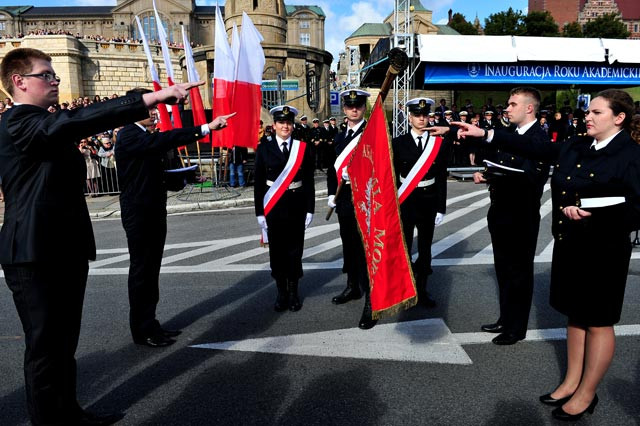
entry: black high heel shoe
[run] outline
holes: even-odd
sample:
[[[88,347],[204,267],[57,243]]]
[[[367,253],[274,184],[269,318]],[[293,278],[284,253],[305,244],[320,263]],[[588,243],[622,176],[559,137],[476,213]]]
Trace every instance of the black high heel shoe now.
[[[573,395],[573,394],[570,395],[563,398],[556,399],[552,397],[551,398],[551,393],[549,393],[539,397],[539,401],[543,403],[544,404],[552,406],[561,406],[569,400]]]
[[[592,415],[598,402],[598,398],[597,393],[594,398],[587,408],[583,412],[575,414],[569,414],[564,411],[561,406],[556,408],[552,412],[552,416],[556,419],[564,421],[577,421],[587,412]]]

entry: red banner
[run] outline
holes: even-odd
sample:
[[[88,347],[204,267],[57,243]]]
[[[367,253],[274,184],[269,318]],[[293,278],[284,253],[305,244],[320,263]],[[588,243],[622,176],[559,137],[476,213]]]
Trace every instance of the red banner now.
[[[378,97],[372,113],[359,143],[354,150],[352,161],[348,168],[352,190],[353,202],[366,256],[371,292],[372,318],[376,319],[394,314],[417,303],[415,283],[402,231],[395,179],[391,155],[391,147],[386,118],[382,108],[381,98]]]

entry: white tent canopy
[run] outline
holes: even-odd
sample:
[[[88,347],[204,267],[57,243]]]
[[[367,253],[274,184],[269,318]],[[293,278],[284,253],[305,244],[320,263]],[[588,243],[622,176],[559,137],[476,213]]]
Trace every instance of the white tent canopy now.
[[[626,63],[640,63],[640,40],[626,40],[589,38],[498,36],[431,35],[430,35],[422,35],[417,36],[421,62],[427,62],[452,63],[459,62],[467,63],[472,62],[492,63],[497,62],[503,63],[523,61],[569,62],[603,62],[607,60],[607,48],[609,64],[615,61]]]

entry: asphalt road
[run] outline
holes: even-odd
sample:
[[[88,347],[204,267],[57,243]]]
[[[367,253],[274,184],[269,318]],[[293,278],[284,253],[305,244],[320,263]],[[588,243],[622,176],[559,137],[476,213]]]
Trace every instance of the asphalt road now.
[[[170,216],[158,318],[168,327],[184,330],[175,345],[160,350],[133,345],[128,331],[127,266],[126,241],[119,219],[93,222],[99,253],[90,273],[85,300],[82,332],[78,352],[78,392],[82,405],[97,411],[126,411],[121,425],[485,425],[552,425],[551,408],[538,403],[537,397],[552,390],[561,379],[566,357],[565,341],[560,334],[566,319],[548,306],[551,239],[549,205],[545,204],[538,248],[534,302],[530,318],[528,340],[505,348],[488,343],[491,336],[479,332],[480,325],[497,319],[498,308],[488,232],[486,228],[487,193],[471,183],[450,182],[448,214],[444,224],[436,229],[434,245],[434,274],[430,280],[430,290],[439,304],[434,310],[416,307],[383,321],[371,331],[349,330],[357,326],[363,300],[336,307],[329,300],[344,288],[336,218],[324,222],[325,204],[320,200],[305,248],[305,275],[300,285],[304,306],[300,312],[274,313],[275,286],[269,274],[267,252],[258,247],[258,230],[252,208],[226,210]],[[598,392],[601,399],[594,415],[584,417],[582,425],[640,425],[640,299],[639,260],[632,259],[625,301],[614,361]],[[8,290],[3,284],[0,288],[0,425],[27,425],[22,371],[23,333]],[[206,344],[237,348],[230,351],[193,346]]]

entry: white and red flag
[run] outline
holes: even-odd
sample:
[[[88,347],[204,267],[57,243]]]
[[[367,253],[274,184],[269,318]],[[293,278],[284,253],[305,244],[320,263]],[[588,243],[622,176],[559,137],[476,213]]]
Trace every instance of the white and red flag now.
[[[234,145],[250,147],[254,148],[257,146],[262,98],[261,90],[262,78],[265,62],[265,58],[261,43],[263,37],[255,27],[248,15],[243,12],[238,59],[236,67],[236,81],[233,95],[232,110],[237,113],[233,123],[238,123],[234,130]]]
[[[147,59],[149,70],[153,83],[154,91],[158,91],[162,89],[157,71],[154,64],[147,39],[138,16],[135,16],[139,34],[143,43],[143,47]],[[159,121],[158,126],[161,132],[167,131],[172,129],[173,127],[165,104],[158,104],[157,107],[159,114]]]
[[[199,126],[207,123],[204,107],[199,87],[190,88],[190,99],[193,117],[193,122],[194,126]],[[188,82],[199,82],[200,78],[195,66],[192,49],[187,35],[184,26],[181,26],[182,32],[184,48],[185,60],[187,70]],[[210,143],[210,136],[208,135],[200,139],[199,142]]]
[[[163,58],[168,80],[168,86],[174,86],[174,75],[167,42],[167,35],[156,7],[155,0],[153,0],[153,5],[156,21],[157,30],[159,41],[160,41]],[[178,105],[172,105],[173,123],[175,128],[182,128],[182,125],[179,107]]]
[[[382,100],[379,94],[367,125],[358,144],[353,151],[353,158],[348,168],[356,217],[364,246],[371,291],[370,295],[373,320],[391,315],[414,305],[417,301],[415,284],[403,235],[400,216],[387,123],[382,106]]]
[[[232,113],[232,103],[235,80],[235,73],[236,64],[230,47],[228,42],[224,24],[219,6],[216,6],[215,39],[215,43],[213,105],[213,112],[214,116],[226,115]],[[232,147],[234,144],[234,132],[238,126],[245,124],[240,121],[234,120],[229,126],[221,130],[212,133],[213,146],[226,147]]]

